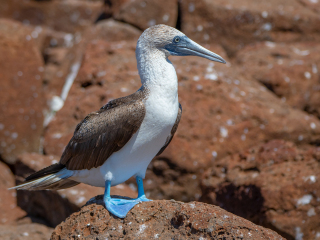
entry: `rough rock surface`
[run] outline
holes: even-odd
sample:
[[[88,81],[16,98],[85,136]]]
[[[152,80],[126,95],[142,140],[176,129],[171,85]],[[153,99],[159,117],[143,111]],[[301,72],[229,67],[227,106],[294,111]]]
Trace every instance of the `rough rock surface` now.
[[[49,239],[51,234],[52,234],[53,229],[47,227],[41,224],[33,223],[28,223],[30,224],[9,225],[0,225],[0,239],[7,240],[45,240]]]
[[[61,95],[65,94],[63,88],[67,81],[71,78],[73,78],[69,76],[75,71],[74,69],[81,60],[83,54],[84,44],[82,40],[81,34],[74,34],[54,31],[52,30],[48,32],[44,46],[42,48],[42,52],[45,63],[43,77],[43,87],[48,105],[55,111],[60,110],[55,108],[52,103],[52,99],[55,95],[61,97]]]
[[[239,52],[235,60],[239,66],[240,72],[247,77],[258,81],[263,84],[285,102],[291,106],[304,110],[320,118],[320,108],[319,104],[320,98],[320,46],[317,42],[299,43],[293,43],[289,44],[268,42],[263,42],[246,47]]]
[[[9,18],[20,21],[27,25],[31,24],[34,25],[44,25],[58,31],[71,32],[81,31],[90,26],[96,21],[101,13],[103,13],[103,1],[77,1],[73,0],[59,1],[31,1],[9,0],[2,0],[1,4],[0,13],[1,17]]]
[[[140,36],[142,32],[136,28],[131,25],[127,23],[120,22],[112,19],[106,19],[108,20],[103,20],[98,22],[94,27],[87,29],[85,33],[84,34],[84,38],[85,38],[89,40],[103,40],[108,42],[125,41],[133,41],[137,40]]]
[[[18,205],[28,213],[29,215],[40,218],[45,219],[50,226],[55,226],[65,219],[72,213],[79,210],[89,199],[104,192],[103,188],[94,187],[84,184],[81,184],[67,189],[56,191],[25,191],[19,190],[17,193],[17,197]],[[35,153],[27,153],[20,155],[15,167],[15,172],[18,179],[17,183],[21,183],[22,179],[35,172],[54,163],[58,162],[59,158],[51,155],[43,155]],[[111,194],[116,195],[122,195],[130,197],[137,197],[137,192],[131,189],[128,185],[121,184],[111,188]]]
[[[102,196],[98,196],[95,200],[90,202],[78,212],[70,216],[67,220],[56,227],[51,237],[52,240],[64,239],[68,239],[72,238],[77,239],[87,238],[102,239],[181,239],[233,239],[239,238],[248,239],[284,239],[276,233],[268,229],[255,225],[248,221],[227,212],[219,207],[197,202],[185,203],[173,201],[156,201],[144,203],[135,206],[128,214],[126,218],[122,220],[111,215],[102,205]]]
[[[320,37],[318,29],[320,22],[319,14],[313,10],[314,5],[309,1],[309,7],[297,0],[276,0],[266,1],[244,0],[240,1],[236,0],[219,0],[217,1],[203,0],[198,1],[192,0],[181,1],[182,14],[181,17],[181,28],[184,33],[191,35],[198,41],[205,42],[213,42],[221,44],[228,52],[228,54],[232,55],[244,46],[257,41],[266,41],[288,42],[310,40],[315,40],[319,41]]]
[[[7,166],[2,162],[0,162],[0,217],[0,225],[3,224],[9,224],[19,219],[26,215],[26,211],[25,213],[21,208],[17,206],[17,201],[16,197],[17,193],[16,190],[8,190],[8,188],[10,188],[14,186],[15,185],[15,181],[13,173],[11,171],[8,166]],[[0,238],[1,240],[1,236],[0,234]]]
[[[119,21],[126,22],[143,30],[151,26],[158,24],[164,24],[175,27],[177,22],[178,12],[178,0],[166,0],[162,1],[152,0],[138,0],[134,1],[126,0],[122,1],[112,0],[111,3],[111,11],[114,18]]]
[[[42,59],[41,54],[32,38],[27,40],[26,36],[30,33],[30,29],[25,27],[21,24],[6,20],[0,20],[0,51],[2,56],[6,56],[0,58],[0,77],[1,81],[0,96],[0,154],[4,161],[10,163],[14,163],[18,155],[26,151],[38,151],[40,146],[40,139],[43,129],[43,112],[45,105],[41,79],[44,64]]]
[[[320,209],[320,187],[319,183],[320,169],[320,148],[307,145],[303,147],[297,147],[294,143],[281,140],[275,140],[262,144],[237,154],[215,161],[212,167],[204,173],[201,183],[203,194],[201,200],[205,202],[218,205],[226,210],[250,220],[260,225],[273,229],[288,239],[316,239],[320,233],[320,223],[319,219]]]

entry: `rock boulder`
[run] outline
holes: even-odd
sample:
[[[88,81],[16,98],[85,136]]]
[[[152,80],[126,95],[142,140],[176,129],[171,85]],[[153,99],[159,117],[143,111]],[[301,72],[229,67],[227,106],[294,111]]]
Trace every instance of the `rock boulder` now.
[[[274,140],[267,143],[262,143],[254,147],[240,153],[215,161],[212,167],[205,172],[201,182],[201,186],[203,193],[201,200],[208,203],[215,204],[231,212],[263,226],[273,229],[288,239],[316,239],[319,234],[320,194],[319,175],[320,177],[320,148],[308,145],[298,147],[294,143],[281,140]]]
[[[268,229],[256,225],[242,218],[229,213],[219,207],[197,202],[185,203],[173,201],[159,201],[147,202],[136,205],[128,214],[126,218],[120,219],[109,214],[103,205],[102,196],[98,196],[79,211],[71,216],[55,228],[50,240],[67,239],[82,239],[86,238],[95,239],[193,239],[226,239],[226,240],[239,238],[248,239],[284,239],[276,233]]]
[[[45,226],[41,224],[33,223],[27,223],[29,224],[9,225],[0,225],[0,239],[11,240],[45,240],[49,239],[50,236],[53,230],[54,229]]]
[[[10,224],[23,217],[26,215],[26,212],[21,209],[17,204],[17,200],[16,198],[17,194],[17,190],[8,190],[8,188],[12,188],[15,184],[15,180],[14,176],[9,167],[2,162],[0,162],[0,217],[0,225],[3,224]]]
[[[249,0],[238,1],[236,0],[219,0],[217,1],[203,0],[198,1],[192,0],[181,1],[181,28],[183,32],[190,35],[193,34],[196,41],[210,43],[214,42],[222,45],[227,50],[229,55],[232,55],[244,46],[259,41],[294,42],[298,41],[313,40],[319,41],[320,37],[318,30],[320,22],[319,14],[314,9],[317,1],[302,1],[280,0],[261,1]],[[309,2],[307,4],[300,2]]]
[[[40,146],[40,139],[43,129],[43,111],[45,108],[44,94],[42,88],[42,75],[44,63],[36,42],[29,36],[30,32],[29,28],[22,25],[22,24],[7,20],[0,20],[0,51],[2,56],[6,56],[0,58],[0,77],[1,81],[0,96],[0,155],[4,161],[11,164],[15,162],[17,156],[26,151],[38,151]]]
[[[235,60],[237,66],[241,73],[249,78],[260,82],[266,86],[269,90],[273,92],[284,102],[293,107],[301,109],[313,114],[319,118],[320,114],[319,99],[320,101],[320,85],[319,81],[320,77],[320,45],[316,42],[292,43],[285,43],[263,42],[250,45],[238,52]]]

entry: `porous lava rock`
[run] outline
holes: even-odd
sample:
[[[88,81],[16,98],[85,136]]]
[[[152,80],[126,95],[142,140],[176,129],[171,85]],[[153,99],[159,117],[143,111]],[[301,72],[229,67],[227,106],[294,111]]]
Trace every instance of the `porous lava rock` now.
[[[290,106],[304,110],[320,118],[320,109],[319,105],[320,97],[320,56],[320,46],[317,42],[289,43],[260,42],[246,47],[238,52],[235,61],[237,66],[241,73],[247,77],[260,82]]]
[[[0,96],[0,155],[4,161],[11,164],[15,162],[17,156],[26,151],[38,151],[40,144],[40,139],[43,129],[43,111],[45,107],[44,95],[42,89],[42,74],[44,63],[40,52],[35,41],[25,37],[30,33],[30,29],[18,23],[7,20],[0,20],[0,51],[2,56],[6,56],[0,58],[0,77],[1,81]]]
[[[149,27],[158,24],[165,24],[174,27],[176,26],[178,15],[178,0],[166,0],[162,1],[152,0],[138,0],[134,1],[126,0],[119,1],[115,0],[110,1],[110,10],[114,19],[124,22],[128,23],[142,30],[144,30]]]
[[[161,201],[145,202],[137,205],[127,214],[126,218],[122,219],[110,215],[103,205],[102,196],[98,196],[79,211],[75,213],[55,228],[50,240],[67,239],[136,239],[226,239],[226,240],[239,238],[248,239],[285,239],[273,231],[254,224],[240,217],[238,217],[218,207],[198,202],[185,203],[173,201]]]
[[[261,143],[254,147],[240,153],[224,158],[218,160],[213,163],[213,167],[209,168],[204,174],[201,181],[201,187],[203,194],[200,200],[205,202],[218,205],[228,211],[245,218],[255,223],[272,229],[288,239],[316,239],[319,234],[320,194],[319,180],[320,172],[320,148],[308,145],[302,146],[298,146],[291,142],[280,140],[274,140],[267,143]]]
[[[103,40],[109,42],[133,41],[138,39],[141,35],[142,31],[135,27],[127,23],[122,22],[109,18],[111,19],[102,20],[92,27],[87,29],[83,34],[85,39],[90,40]]]
[[[307,7],[306,1],[276,0],[265,1],[245,0],[240,1],[234,0],[219,0],[215,1],[205,0],[187,0],[181,2],[181,28],[184,33],[191,35],[191,33],[198,42],[212,43],[213,42],[221,44],[227,51],[230,56],[234,55],[237,51],[246,45],[260,41],[291,42],[315,40],[319,42],[320,36],[318,29],[320,22],[319,13],[313,10],[315,5],[310,0]]]
[[[16,197],[17,193],[16,190],[9,190],[8,188],[14,187],[15,183],[15,178],[13,174],[8,166],[2,162],[0,162],[0,217],[0,225],[5,224],[10,224],[25,216],[26,212],[21,209],[17,204],[17,200]]]
[[[59,1],[31,1],[9,0],[3,0],[1,3],[0,16],[5,18],[17,20],[22,22],[26,25],[45,26],[49,27],[57,31],[69,32],[73,33],[81,31],[92,25],[103,12],[103,1],[77,1],[73,0]]]
[[[45,240],[49,239],[52,233],[53,229],[41,224],[35,223],[27,223],[27,224],[5,225],[0,225],[0,239],[7,240]]]

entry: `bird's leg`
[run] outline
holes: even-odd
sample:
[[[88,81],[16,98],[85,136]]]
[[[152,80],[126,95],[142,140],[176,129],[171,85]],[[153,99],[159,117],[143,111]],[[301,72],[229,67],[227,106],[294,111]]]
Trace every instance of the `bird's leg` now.
[[[136,175],[136,180],[138,188],[138,198],[136,199],[138,202],[142,202],[151,201],[151,200],[146,198],[144,191],[143,183],[143,179],[141,177],[137,176]]]
[[[129,199],[115,198],[111,198],[110,193],[111,183],[108,179],[105,183],[105,191],[103,201],[104,199],[105,206],[109,212],[116,216],[120,218],[124,218],[127,214],[134,206],[140,202],[145,202],[150,201],[152,200],[147,199],[144,192],[143,181],[142,177],[136,176],[136,180],[138,188],[138,198],[134,199]]]
[[[125,218],[125,217],[130,210],[137,204],[140,202],[135,199],[127,199],[115,198],[111,198],[110,193],[111,183],[112,182],[107,180],[105,183],[105,191],[103,201],[104,199],[105,206],[108,211],[114,215],[120,218]]]

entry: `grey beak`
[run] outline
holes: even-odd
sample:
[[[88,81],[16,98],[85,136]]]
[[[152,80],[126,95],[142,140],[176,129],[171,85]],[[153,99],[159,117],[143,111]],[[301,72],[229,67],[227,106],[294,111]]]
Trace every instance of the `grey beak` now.
[[[183,46],[179,47],[179,50],[182,54],[187,55],[197,56],[202,57],[207,59],[225,64],[226,62],[222,57],[217,54],[214,53],[201,46],[195,42],[190,39],[186,39],[186,43],[185,46]]]
[[[201,46],[187,37],[185,36],[184,36],[180,38],[180,42],[176,43],[172,43],[165,46],[164,48],[169,51],[171,55],[182,56],[197,56],[205,58],[214,61],[222,63],[226,63],[226,61],[220,56],[219,55],[212,52]]]

